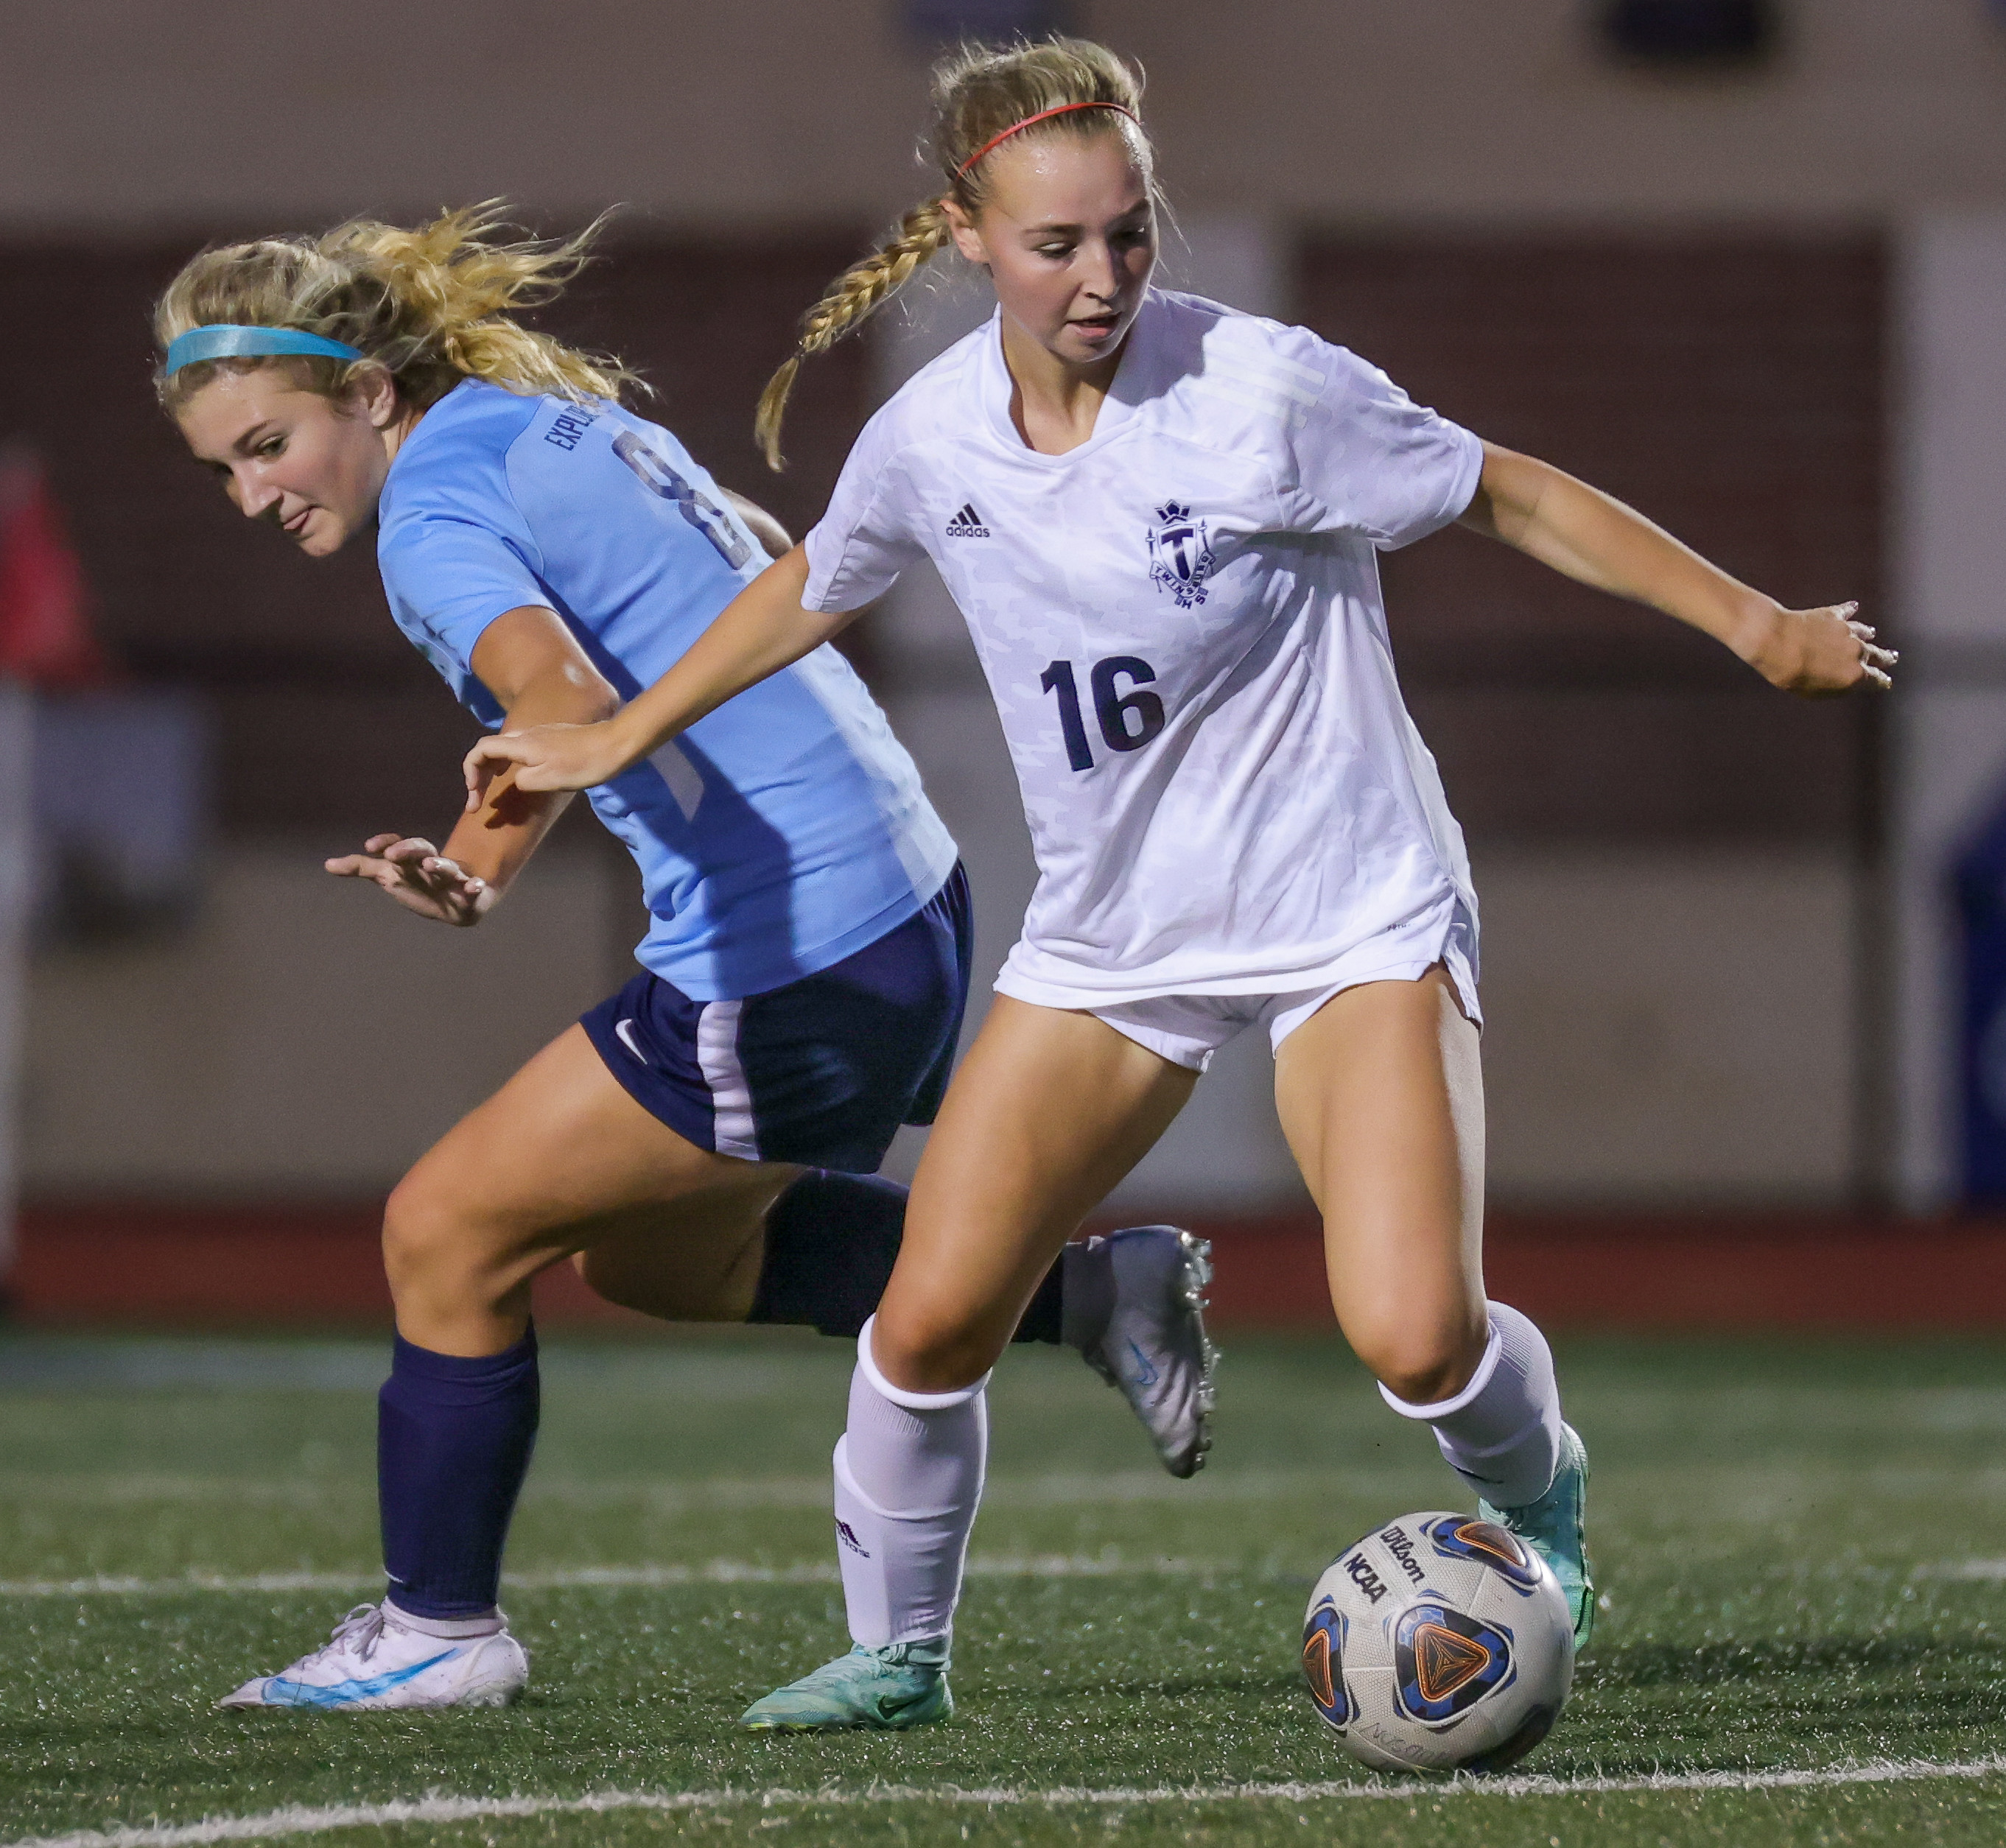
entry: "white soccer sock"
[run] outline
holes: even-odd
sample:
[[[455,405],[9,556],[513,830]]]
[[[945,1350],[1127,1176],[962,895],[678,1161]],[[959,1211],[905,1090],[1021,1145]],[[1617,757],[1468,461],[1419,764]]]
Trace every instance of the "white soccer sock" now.
[[[506,1628],[506,1619],[498,1607],[486,1614],[465,1618],[440,1618],[422,1617],[404,1611],[386,1595],[382,1606],[386,1621],[420,1634],[443,1639],[469,1639],[495,1634]]]
[[[1431,1425],[1444,1458],[1487,1502],[1497,1508],[1516,1508],[1538,1500],[1551,1484],[1559,1461],[1561,1424],[1560,1400],[1550,1350],[1536,1325],[1515,1309],[1494,1302],[1487,1305],[1490,1334],[1483,1356],[1467,1386],[1451,1399],[1431,1404],[1409,1404],[1381,1384],[1381,1396],[1399,1415]]]
[[[924,1641],[938,1642],[945,1661],[970,1532],[982,1490],[986,1456],[986,1375],[970,1386],[946,1393],[919,1393],[898,1388],[883,1378],[871,1354],[873,1317],[861,1331],[849,1403],[847,1429],[834,1450],[835,1506],[840,1566],[850,1630],[853,1640],[869,1648]]]

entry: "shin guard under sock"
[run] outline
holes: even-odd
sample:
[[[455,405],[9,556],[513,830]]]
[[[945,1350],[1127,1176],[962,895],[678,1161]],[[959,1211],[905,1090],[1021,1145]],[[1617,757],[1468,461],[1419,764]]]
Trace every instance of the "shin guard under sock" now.
[[[825,1335],[854,1338],[877,1308],[900,1249],[908,1189],[882,1177],[811,1168],[778,1196],[766,1217],[765,1256],[748,1323],[811,1326]],[[1041,1284],[1014,1340],[1056,1343],[1059,1340],[1063,1263],[1056,1262]]]
[[[397,1338],[392,1373],[379,1393],[379,1491],[385,1563],[395,1609],[424,1619],[484,1618],[496,1608],[502,1555],[514,1507],[530,1459],[539,1418],[540,1398],[537,1344],[533,1327],[519,1342],[498,1355],[469,1358],[437,1354]]]
[[[981,1494],[986,1456],[986,1378],[958,1391],[931,1395],[903,1390],[883,1379],[871,1354],[868,1322],[860,1337],[846,1432],[834,1452],[835,1508],[840,1568],[852,1639],[868,1648],[923,1641],[938,1642],[945,1657],[959,1592],[969,1537]]]
[[[1382,1397],[1400,1415],[1431,1425],[1445,1460],[1486,1502],[1499,1509],[1522,1506],[1538,1500],[1550,1486],[1559,1460],[1561,1426],[1561,1405],[1550,1350],[1535,1323],[1513,1308],[1494,1302],[1488,1305],[1490,1336],[1477,1369],[1462,1392],[1434,1404],[1409,1404],[1381,1385]]]

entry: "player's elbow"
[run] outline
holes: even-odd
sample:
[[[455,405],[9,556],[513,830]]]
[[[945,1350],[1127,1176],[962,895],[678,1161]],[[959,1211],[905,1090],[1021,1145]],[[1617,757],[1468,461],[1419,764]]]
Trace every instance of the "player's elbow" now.
[[[561,670],[565,690],[561,702],[565,710],[565,722],[580,724],[598,723],[612,717],[620,708],[622,702],[614,687],[588,663],[567,664]]]

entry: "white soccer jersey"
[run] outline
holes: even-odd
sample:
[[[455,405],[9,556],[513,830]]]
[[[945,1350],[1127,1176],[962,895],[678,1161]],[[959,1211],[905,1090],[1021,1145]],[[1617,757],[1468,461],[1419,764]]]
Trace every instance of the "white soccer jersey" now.
[[[1061,456],[1030,450],[1011,421],[1012,386],[994,320],[926,367],[873,418],[853,449],[826,515],[808,538],[809,609],[845,612],[879,596],[922,553],[934,561],[970,627],[1012,754],[1041,877],[1000,987],[1086,1007],[1175,993],[1248,994],[1304,989],[1376,936],[1460,913],[1473,944],[1475,908],[1461,833],[1397,688],[1375,555],[1430,534],[1462,512],[1476,490],[1482,448],[1473,435],[1413,402],[1376,369],[1312,334],[1183,295],[1153,290],[1137,318],[1091,439]]]

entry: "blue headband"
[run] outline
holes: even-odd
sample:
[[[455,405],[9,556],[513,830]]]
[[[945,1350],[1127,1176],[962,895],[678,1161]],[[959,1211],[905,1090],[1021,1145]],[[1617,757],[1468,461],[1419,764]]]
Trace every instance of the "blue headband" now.
[[[217,324],[192,329],[177,336],[167,348],[164,372],[168,378],[190,364],[228,357],[301,355],[328,357],[354,362],[364,357],[359,348],[308,332],[289,328]]]

